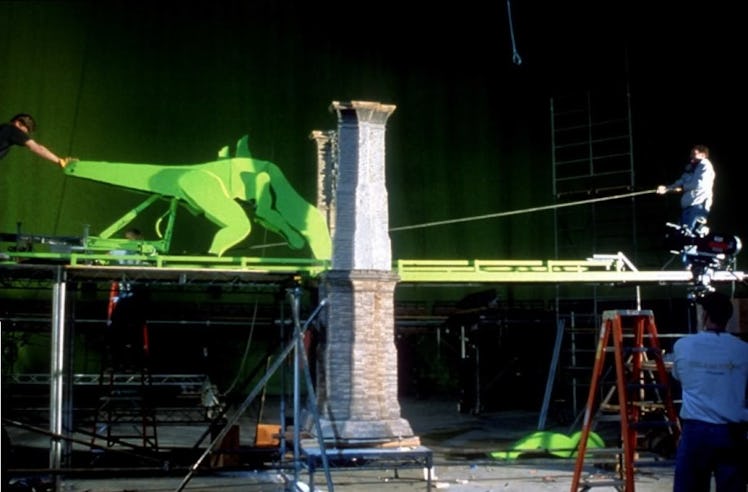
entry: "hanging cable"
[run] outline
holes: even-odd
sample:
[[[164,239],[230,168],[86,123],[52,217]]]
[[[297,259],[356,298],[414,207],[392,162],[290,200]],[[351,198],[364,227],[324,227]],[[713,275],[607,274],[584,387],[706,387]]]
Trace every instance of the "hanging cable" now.
[[[259,304],[257,300],[255,300],[252,317],[250,324],[250,329],[247,340],[245,344],[245,349],[237,371],[233,380],[230,384],[228,388],[220,393],[225,397],[232,393],[241,376],[245,366],[252,345],[254,329],[256,324],[256,318]]]
[[[229,384],[228,388],[221,393],[224,397],[232,393],[241,376],[247,361],[252,344],[254,331],[256,324],[256,320],[259,302],[257,298],[255,298],[252,317],[250,324],[250,328],[243,355],[233,381]],[[267,240],[267,230],[264,231],[264,240]],[[264,248],[261,256],[264,256]]]
[[[522,61],[521,57],[518,52],[516,46],[513,24],[511,9],[511,1],[507,0],[507,12],[508,22],[512,47],[512,60],[515,65],[521,65]]]

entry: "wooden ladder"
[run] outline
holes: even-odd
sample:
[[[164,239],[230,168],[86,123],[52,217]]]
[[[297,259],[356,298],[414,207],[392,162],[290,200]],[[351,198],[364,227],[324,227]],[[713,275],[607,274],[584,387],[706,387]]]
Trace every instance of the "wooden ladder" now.
[[[676,443],[680,432],[680,426],[674,406],[666,367],[659,344],[654,317],[651,311],[625,310],[604,310],[588,398],[586,404],[582,430],[572,483],[571,491],[585,490],[597,486],[617,486],[628,492],[634,492],[634,463],[642,430],[654,427],[664,427]],[[617,410],[620,422],[622,448],[620,457],[619,478],[615,483],[586,481],[580,484],[580,479],[584,463],[588,438],[593,426],[593,417],[604,411]],[[614,387],[610,388],[606,399],[596,409],[596,397],[604,373],[606,353],[614,352],[615,380]],[[613,396],[617,396],[617,405],[609,403]]]

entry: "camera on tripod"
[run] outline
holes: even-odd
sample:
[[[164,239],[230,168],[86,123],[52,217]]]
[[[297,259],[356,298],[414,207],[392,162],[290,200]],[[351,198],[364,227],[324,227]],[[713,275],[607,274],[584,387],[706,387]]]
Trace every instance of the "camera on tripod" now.
[[[711,233],[703,220],[692,229],[686,226],[670,223],[666,223],[665,243],[667,248],[674,254],[678,254],[687,268],[692,271],[697,293],[714,290],[710,285],[712,273],[716,270],[733,270],[735,263],[735,258],[742,248],[740,237],[725,234]]]

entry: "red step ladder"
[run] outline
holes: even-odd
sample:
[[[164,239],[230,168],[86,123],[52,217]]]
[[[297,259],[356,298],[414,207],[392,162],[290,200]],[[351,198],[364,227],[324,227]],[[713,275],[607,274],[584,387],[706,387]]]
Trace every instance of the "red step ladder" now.
[[[653,313],[648,310],[604,310],[588,399],[586,404],[582,430],[572,483],[571,491],[585,490],[597,486],[616,486],[627,492],[634,492],[634,462],[642,430],[656,426],[664,428],[676,443],[680,433],[680,426],[673,402],[669,379],[659,343]],[[622,450],[620,455],[619,478],[615,483],[586,481],[580,484],[589,434],[592,429],[594,417],[604,410],[604,405],[609,411],[612,407],[617,410],[620,421]],[[617,395],[617,405],[611,405],[609,401],[604,402],[596,409],[596,398],[604,371],[606,354],[614,352],[615,384],[609,391],[607,400]]]

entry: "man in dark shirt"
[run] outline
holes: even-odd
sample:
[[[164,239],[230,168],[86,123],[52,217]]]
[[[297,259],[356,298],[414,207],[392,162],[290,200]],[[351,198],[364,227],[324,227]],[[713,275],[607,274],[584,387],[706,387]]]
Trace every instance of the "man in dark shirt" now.
[[[34,118],[27,114],[22,113],[14,116],[8,123],[0,124],[0,159],[4,158],[12,145],[25,147],[39,156],[57,164],[63,168],[69,162],[70,158],[61,158],[42,145],[31,138],[36,126]]]
[[[656,191],[659,195],[672,191],[678,191],[684,193],[681,197],[681,225],[686,226],[689,231],[696,232],[698,223],[706,224],[713,200],[714,193],[713,189],[716,176],[714,166],[709,158],[709,148],[703,145],[695,145],[691,151],[690,160],[681,176],[676,181],[669,185],[659,185]]]

